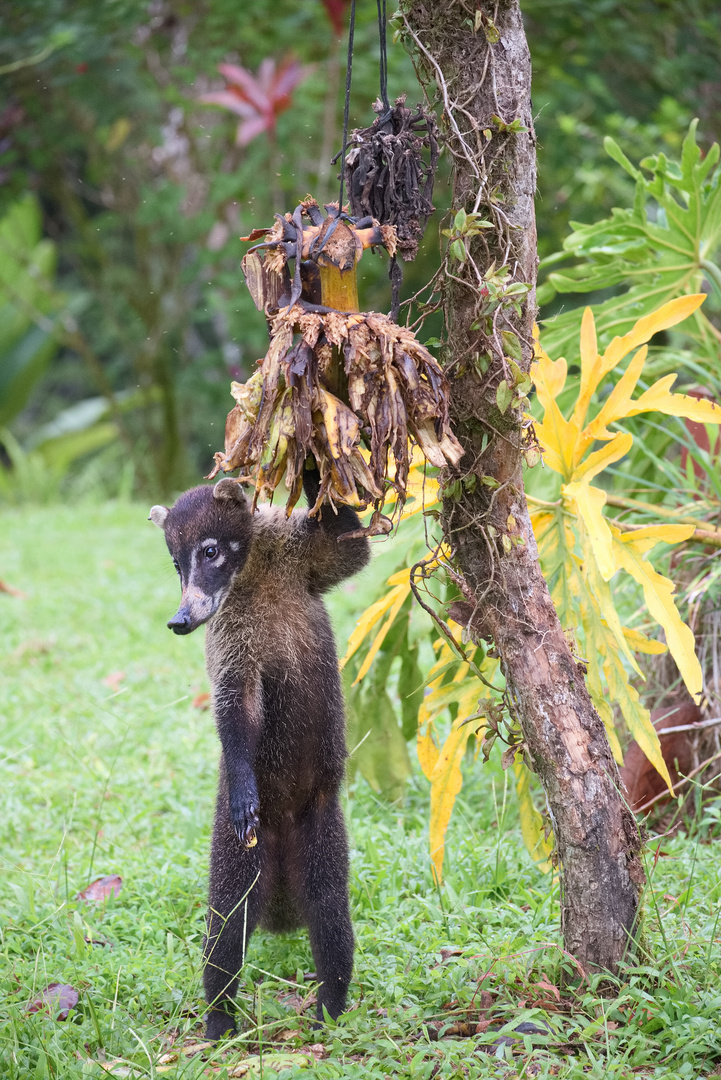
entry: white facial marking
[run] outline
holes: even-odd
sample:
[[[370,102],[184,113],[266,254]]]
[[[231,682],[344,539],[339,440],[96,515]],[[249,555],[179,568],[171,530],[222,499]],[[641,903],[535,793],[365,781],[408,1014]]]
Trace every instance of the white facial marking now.
[[[235,552],[239,551],[240,546],[240,542],[236,541],[230,541],[230,548]]]
[[[202,541],[198,547],[193,553],[193,560],[198,559],[193,564],[195,569],[199,561],[205,559],[205,553],[207,548],[212,547],[219,548],[218,540],[211,538],[207,538]],[[219,552],[212,561],[213,566],[221,566],[225,561],[225,556]]]

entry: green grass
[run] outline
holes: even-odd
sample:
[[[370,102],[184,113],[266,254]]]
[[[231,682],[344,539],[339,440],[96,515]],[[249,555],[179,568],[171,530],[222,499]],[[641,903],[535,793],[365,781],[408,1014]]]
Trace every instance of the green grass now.
[[[470,765],[450,831],[444,887],[433,888],[427,850],[428,784],[414,775],[403,807],[383,805],[360,779],[345,796],[352,844],[352,902],[358,949],[349,1012],[342,1022],[318,1034],[294,1007],[311,989],[312,959],[305,934],[254,937],[239,997],[245,1028],[231,1047],[192,1055],[181,1052],[202,1039],[200,971],[208,844],[218,750],[211,714],[192,706],[195,695],[206,690],[201,635],[176,639],[163,626],[177,599],[177,581],[159,533],[145,521],[146,508],[118,504],[99,507],[22,508],[5,514],[0,525],[0,578],[28,594],[23,599],[0,593],[0,626],[4,672],[0,687],[0,853],[0,1077],[10,1080],[101,1077],[112,1061],[115,1075],[181,1078],[230,1074],[247,1058],[253,1076],[263,1076],[334,1077],[705,1077],[721,1071],[721,966],[719,951],[718,803],[698,812],[688,835],[663,839],[646,905],[646,935],[653,962],[628,971],[615,994],[600,996],[587,985],[555,991],[574,970],[561,951],[557,889],[532,866],[520,843],[513,800],[498,766]],[[498,1033],[476,1034],[476,1023],[491,1018],[512,1027],[526,1019],[549,1026],[549,1035],[520,1039],[513,1052],[480,1049]],[[26,1009],[40,990],[51,982],[71,983],[81,995],[65,1023]],[[374,582],[371,573],[331,600],[340,638]],[[73,898],[90,880],[113,872],[123,876],[122,893],[104,905],[81,904]],[[383,551],[378,573],[390,572],[393,552]]]

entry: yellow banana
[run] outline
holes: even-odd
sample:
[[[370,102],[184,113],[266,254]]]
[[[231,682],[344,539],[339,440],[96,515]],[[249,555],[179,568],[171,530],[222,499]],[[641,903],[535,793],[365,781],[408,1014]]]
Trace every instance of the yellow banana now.
[[[317,398],[326,431],[330,454],[336,460],[349,456],[358,439],[360,431],[360,424],[356,415],[336,397],[322,387],[317,385]]]

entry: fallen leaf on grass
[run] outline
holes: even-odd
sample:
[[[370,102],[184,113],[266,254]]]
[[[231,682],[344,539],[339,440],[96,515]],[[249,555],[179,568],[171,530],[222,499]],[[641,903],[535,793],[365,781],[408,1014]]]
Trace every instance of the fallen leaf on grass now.
[[[59,1021],[63,1021],[67,1019],[70,1010],[77,1005],[79,998],[78,992],[70,984],[51,983],[41,991],[39,996],[28,1006],[27,1010],[29,1014],[45,1011]]]
[[[178,1051],[167,1051],[160,1056],[154,1067],[154,1071],[160,1074],[171,1072],[175,1073],[180,1056],[190,1057],[207,1050],[214,1048],[214,1044],[208,1041],[188,1043]],[[98,1065],[106,1075],[121,1078],[138,1076],[138,1066],[130,1063],[124,1057],[107,1061],[96,1060],[94,1064]],[[221,1070],[212,1069],[209,1073],[206,1069],[205,1075],[211,1075]]]
[[[206,1050],[210,1049],[215,1045],[210,1041],[201,1041],[203,1042],[189,1043],[183,1047],[181,1053],[185,1056],[191,1056]]]
[[[208,709],[210,705],[210,695],[207,691],[196,695],[192,700],[192,706],[197,709],[204,711]]]
[[[138,1068],[134,1065],[128,1065],[127,1060],[122,1058],[108,1061],[96,1060],[92,1062],[99,1067],[102,1075],[105,1075],[119,1078],[134,1077],[138,1076]]]
[[[277,1053],[263,1053],[262,1058],[258,1055],[252,1055],[237,1065],[228,1069],[228,1077],[233,1078],[261,1076],[261,1065],[263,1071],[268,1070],[279,1072],[285,1069],[309,1067],[315,1065],[316,1057],[305,1051],[296,1053],[287,1052]]]
[[[32,664],[37,662],[38,657],[49,655],[55,647],[55,639],[46,640],[33,638],[22,642],[16,647],[10,655],[10,659]]]
[[[307,1009],[316,1004],[317,998],[315,993],[311,991],[305,995],[301,995],[296,992],[290,992],[279,996],[279,1003],[291,1009],[298,1015],[304,1013]]]
[[[79,901],[100,902],[105,900],[112,895],[117,896],[122,888],[122,879],[120,875],[114,874],[101,877],[92,882],[75,896],[75,900]]]
[[[556,1002],[560,1002],[561,998],[559,989],[548,981],[544,975],[542,975],[540,980],[534,985],[538,988],[544,991],[550,991],[555,998]]]
[[[16,597],[26,599],[28,595],[20,590],[9,585],[0,579],[0,592]]]
[[[445,1028],[443,1032],[443,1037],[459,1036],[457,1037],[468,1038],[477,1033],[477,1024],[464,1021],[458,1021]]]
[[[124,681],[126,677],[126,673],[123,671],[117,671],[112,673],[102,679],[102,683],[110,688],[116,693],[120,684],[120,683]]]
[[[447,962],[451,957],[463,955],[463,949],[447,946],[440,949],[441,961],[443,963]]]

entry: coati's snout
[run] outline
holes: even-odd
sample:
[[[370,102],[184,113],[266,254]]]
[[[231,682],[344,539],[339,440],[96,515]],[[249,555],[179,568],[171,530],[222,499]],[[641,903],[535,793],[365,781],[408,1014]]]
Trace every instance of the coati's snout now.
[[[181,635],[187,635],[209,620],[220,607],[228,592],[232,581],[232,576],[225,584],[211,593],[207,593],[195,583],[194,588],[192,578],[188,588],[183,590],[180,607],[174,616],[168,621],[167,626],[175,633]],[[197,578],[204,576],[195,574]]]
[[[196,628],[192,624],[192,620],[190,614],[186,608],[181,606],[173,617],[167,623],[168,628],[178,635],[184,635],[189,633]]]
[[[168,548],[181,581],[182,595],[180,607],[166,625],[176,634],[187,635],[206,622],[218,611],[230,590],[233,580],[245,563],[251,543],[252,525],[250,511],[241,487],[236,481],[225,477],[214,486],[201,486],[184,493],[172,508],[157,505],[152,507],[149,518],[164,531]]]

